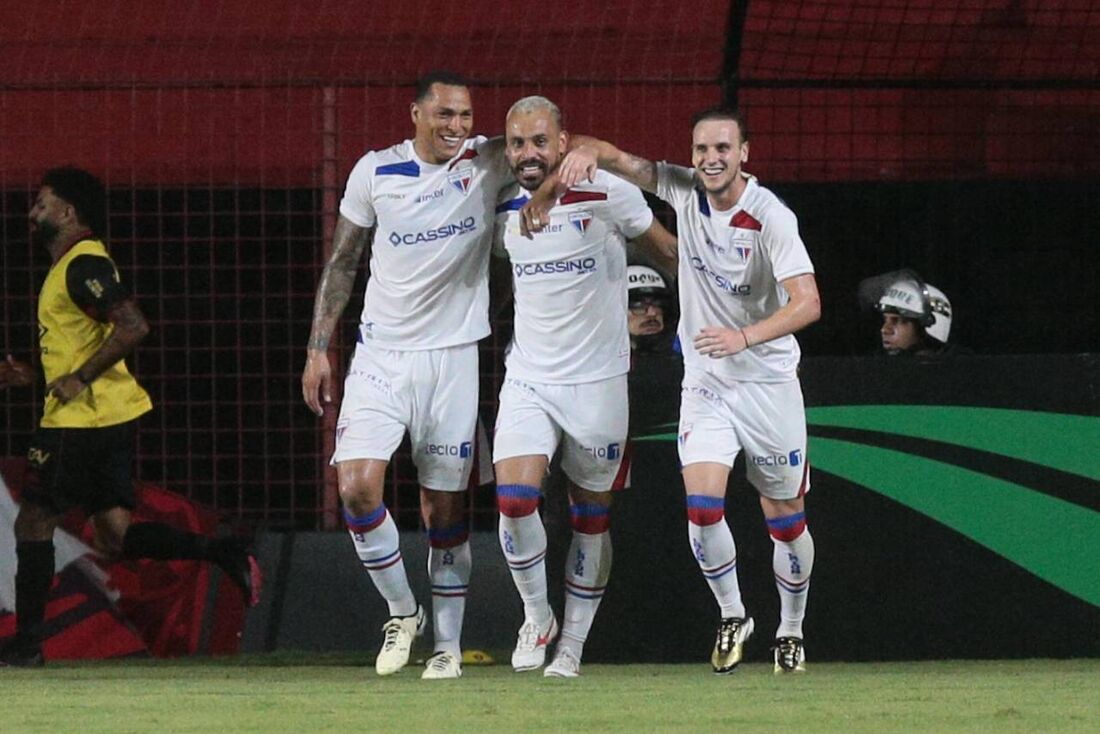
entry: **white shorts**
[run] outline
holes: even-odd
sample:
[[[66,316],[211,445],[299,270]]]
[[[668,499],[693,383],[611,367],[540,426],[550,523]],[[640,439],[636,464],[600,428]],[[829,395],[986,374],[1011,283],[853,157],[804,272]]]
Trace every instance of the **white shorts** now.
[[[395,351],[359,343],[348,371],[336,433],[336,445],[331,463],[360,459],[390,460],[407,430],[410,436],[413,462],[417,466],[419,485],[433,490],[458,491],[466,489],[476,457],[476,432],[479,378],[477,344],[470,344],[434,350]]]
[[[798,379],[777,383],[727,381],[708,373],[690,371],[685,374],[682,385],[678,446],[681,465],[703,462],[720,463],[732,467],[739,452],[745,450],[748,479],[761,495],[776,500],[794,499],[808,492],[810,485],[806,449],[807,437],[803,397]]]
[[[494,463],[518,456],[542,454],[551,460],[560,441],[563,445],[562,470],[577,486],[590,491],[601,492],[610,490],[620,467],[628,431],[628,396],[626,374],[605,380],[575,385],[542,384],[506,377],[500,393],[500,402],[494,434]]]

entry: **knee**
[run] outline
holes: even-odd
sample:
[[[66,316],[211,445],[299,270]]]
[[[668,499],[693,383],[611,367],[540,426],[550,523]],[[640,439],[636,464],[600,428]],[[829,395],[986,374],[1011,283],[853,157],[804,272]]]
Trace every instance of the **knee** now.
[[[780,514],[771,513],[766,516],[766,524],[770,535],[774,541],[788,543],[798,539],[807,529],[806,515],[803,508],[787,508],[783,510],[779,510]]]
[[[339,487],[339,495],[344,506],[349,513],[357,516],[372,512],[381,506],[382,491],[380,487],[376,489],[368,481],[352,481],[341,483]]]
[[[20,508],[14,524],[14,533],[17,541],[42,541],[51,540],[59,517],[53,514],[45,508],[31,503],[24,503]]]
[[[96,527],[95,540],[97,550],[106,557],[111,560],[118,560],[123,556],[124,533],[120,533],[115,527]]]
[[[497,486],[497,499],[498,509],[501,515],[512,518],[523,517],[533,514],[537,511],[541,494],[537,487],[527,485],[511,484],[506,484]]]
[[[426,528],[451,528],[465,522],[467,492],[443,492],[424,489],[421,494],[421,512]]]

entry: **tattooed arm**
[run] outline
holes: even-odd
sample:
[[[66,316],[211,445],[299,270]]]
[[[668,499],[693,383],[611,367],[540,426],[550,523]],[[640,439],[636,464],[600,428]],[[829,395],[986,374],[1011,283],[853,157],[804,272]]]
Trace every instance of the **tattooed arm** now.
[[[358,266],[371,240],[372,230],[357,226],[341,215],[338,219],[333,238],[332,254],[322,274],[316,297],[310,338],[307,349],[307,359],[302,378],[303,397],[308,407],[318,416],[323,415],[322,401],[331,404],[331,370],[327,353],[331,336],[350,297]]]
[[[609,142],[582,135],[574,135],[570,140],[570,151],[560,166],[559,175],[566,186],[571,186],[583,180],[591,180],[597,167],[612,173],[650,193],[656,193],[657,185],[657,168],[654,162],[622,151]]]
[[[113,326],[113,330],[97,351],[73,372],[59,377],[47,385],[47,390],[55,396],[62,403],[67,403],[85,389],[103,372],[127,356],[133,349],[149,333],[149,326],[142,312],[133,299],[128,298],[112,305],[106,313],[107,318]]]

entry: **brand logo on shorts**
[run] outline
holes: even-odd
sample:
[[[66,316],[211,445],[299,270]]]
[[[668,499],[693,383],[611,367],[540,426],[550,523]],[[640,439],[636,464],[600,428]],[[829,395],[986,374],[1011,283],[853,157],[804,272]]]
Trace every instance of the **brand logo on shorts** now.
[[[681,446],[685,445],[691,433],[693,428],[693,424],[689,424],[684,426],[678,437],[678,441]]]
[[[462,458],[469,458],[472,454],[472,443],[468,441],[458,445],[446,444],[428,444],[425,446],[424,453],[430,455],[446,456]]]
[[[697,396],[714,403],[719,403],[721,401],[717,393],[706,388],[699,386],[692,385],[683,387],[681,392],[685,392],[691,395]]]
[[[581,448],[595,458],[600,459],[605,459],[611,461],[618,459],[621,453],[621,448],[619,443],[611,443],[606,446],[592,447],[581,446]]]
[[[30,448],[27,455],[27,459],[29,463],[37,467],[41,467],[46,463],[50,456],[50,452],[35,448]]]
[[[778,454],[758,456],[753,456],[751,460],[756,466],[787,466],[798,467],[802,462],[802,453],[801,449],[797,449],[785,454]]]

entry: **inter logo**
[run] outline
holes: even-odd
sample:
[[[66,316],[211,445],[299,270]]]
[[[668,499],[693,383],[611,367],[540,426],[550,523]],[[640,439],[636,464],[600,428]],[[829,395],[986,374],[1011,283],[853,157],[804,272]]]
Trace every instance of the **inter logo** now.
[[[464,195],[467,195],[472,178],[469,170],[461,170],[448,175],[448,182],[456,189]]]
[[[592,220],[592,213],[589,211],[580,211],[569,214],[569,220],[573,227],[577,229],[582,235],[585,234]]]

